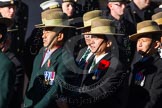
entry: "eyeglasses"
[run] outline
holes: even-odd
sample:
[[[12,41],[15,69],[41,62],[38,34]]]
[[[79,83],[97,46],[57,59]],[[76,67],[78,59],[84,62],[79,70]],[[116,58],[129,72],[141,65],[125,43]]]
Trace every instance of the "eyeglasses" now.
[[[91,35],[84,35],[84,38],[88,39],[86,38],[91,38]]]

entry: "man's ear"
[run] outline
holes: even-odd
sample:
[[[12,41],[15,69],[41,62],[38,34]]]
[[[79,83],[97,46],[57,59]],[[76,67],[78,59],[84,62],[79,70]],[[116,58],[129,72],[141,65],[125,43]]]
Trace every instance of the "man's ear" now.
[[[110,9],[112,6],[112,4],[111,3],[107,3],[107,7]]]
[[[57,37],[57,41],[62,41],[64,37],[64,33],[59,33]]]
[[[2,38],[2,34],[0,32],[0,40]]]
[[[159,41],[155,41],[154,47],[155,49],[159,48],[161,43]]]
[[[107,47],[111,47],[112,43],[110,40],[108,41],[107,42]]]

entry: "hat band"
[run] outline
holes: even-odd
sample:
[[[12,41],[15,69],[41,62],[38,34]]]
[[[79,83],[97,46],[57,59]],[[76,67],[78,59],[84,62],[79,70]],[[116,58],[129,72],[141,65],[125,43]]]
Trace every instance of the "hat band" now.
[[[62,7],[58,4],[56,5],[51,6],[48,8],[52,9],[56,8],[60,8]]]
[[[91,26],[91,21],[93,20],[103,18],[101,17],[97,17],[90,19],[86,21],[84,21],[84,26],[86,27],[87,26]]]
[[[162,18],[157,19],[155,21],[159,24],[157,25],[162,25]]]
[[[98,26],[100,27],[91,28],[91,33],[115,33],[115,28],[110,26]]]
[[[61,25],[68,26],[69,24],[69,22],[67,20],[63,19],[54,19],[50,20],[42,19],[43,24],[45,24],[45,26],[57,26]]]
[[[141,29],[137,31],[137,33],[141,33],[154,31],[159,31],[160,30],[159,26],[150,26],[142,28]]]

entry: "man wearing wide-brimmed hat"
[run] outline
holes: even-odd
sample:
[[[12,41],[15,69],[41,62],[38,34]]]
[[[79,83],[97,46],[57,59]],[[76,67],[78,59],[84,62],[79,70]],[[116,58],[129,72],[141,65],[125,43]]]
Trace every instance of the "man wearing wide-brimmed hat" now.
[[[82,33],[85,35],[91,35],[91,41],[89,42],[89,46],[92,53],[94,53],[95,57],[90,61],[86,64],[83,76],[82,81],[81,87],[87,87],[88,89],[83,91],[83,98],[88,96],[92,101],[91,103],[87,103],[87,105],[83,105],[83,108],[91,108],[95,107],[96,108],[100,107],[104,105],[110,108],[123,108],[124,104],[122,100],[120,100],[118,96],[121,96],[121,93],[117,92],[119,89],[119,92],[122,88],[120,88],[122,84],[123,87],[124,88],[123,82],[125,78],[121,76],[125,74],[123,67],[118,58],[116,53],[118,49],[118,47],[114,37],[114,35],[124,35],[122,34],[115,33],[115,27],[114,23],[110,20],[106,19],[96,19],[91,22],[91,31],[88,33]],[[93,101],[96,97],[98,99],[94,101]],[[115,87],[115,88],[116,89],[112,90],[111,89]],[[125,97],[127,96],[124,93]],[[121,83],[118,82],[122,81],[121,82]]]
[[[0,50],[0,62],[1,60],[0,67],[0,86],[1,84],[0,89],[0,108],[8,108],[8,106],[10,102],[10,100],[14,89],[15,73],[16,75],[15,65],[11,62],[13,61],[9,60],[7,56]],[[4,18],[0,17],[0,49],[2,49],[4,45],[5,41],[7,37],[7,27],[11,25],[12,24],[12,20],[8,19],[9,18]]]
[[[75,71],[75,64],[73,64],[73,59],[63,47],[64,43],[66,42],[69,37],[68,36],[68,29],[73,28],[72,26],[69,26],[68,17],[66,14],[60,11],[57,11],[50,9],[47,10],[42,12],[42,24],[39,24],[35,26],[38,28],[43,28],[43,36],[42,34],[43,42],[43,47],[38,54],[35,59],[34,62],[32,74],[28,89],[27,90],[24,103],[24,107],[26,108],[30,107],[39,108],[51,108],[56,107],[56,98],[61,98],[60,93],[64,93],[64,86],[66,83],[70,84],[76,80],[72,75],[74,72],[78,72],[79,71]],[[73,73],[70,72],[73,70]]]
[[[103,18],[103,15],[101,10],[94,10],[92,11],[86,12],[83,16],[83,20],[84,26],[82,27],[77,28],[77,29],[82,31],[82,33],[86,33],[90,32],[91,25],[91,21],[94,21],[92,20]],[[88,63],[88,59],[92,56],[92,52],[90,50],[89,45],[91,37],[90,35],[84,35],[85,46],[87,46],[79,51],[81,52],[79,52],[77,57],[76,60],[77,61],[79,66],[83,69],[85,64],[86,64],[87,61]]]
[[[157,23],[162,31],[162,12],[159,12],[157,13],[152,16],[152,21],[153,19],[156,23],[157,21]],[[161,46],[159,48],[159,53],[162,59],[162,35],[161,37]]]
[[[162,60],[158,53],[158,49],[160,45],[160,38],[162,34],[162,30],[161,30],[156,22],[151,20],[145,20],[147,21],[143,21],[137,24],[137,33],[134,34],[129,37],[131,39],[129,40],[135,41],[137,42],[136,47],[137,47],[137,51],[142,57],[141,59],[133,64],[132,63],[132,67],[130,75],[129,86],[130,86],[129,93],[129,97],[128,108],[161,108],[162,104],[162,100],[161,102],[162,96],[162,66],[161,68]]]
[[[32,68],[33,64],[32,64],[36,55],[37,55],[40,49],[43,45],[42,39],[41,37],[42,33],[42,29],[40,28],[34,28],[31,33],[30,37],[27,40],[25,44],[25,55],[24,60],[25,68],[27,75],[28,79],[30,79]],[[63,0],[49,0],[45,1],[40,4],[40,9],[41,7],[42,11],[44,11],[48,9],[56,10],[58,11],[62,11],[61,5],[62,1]]]

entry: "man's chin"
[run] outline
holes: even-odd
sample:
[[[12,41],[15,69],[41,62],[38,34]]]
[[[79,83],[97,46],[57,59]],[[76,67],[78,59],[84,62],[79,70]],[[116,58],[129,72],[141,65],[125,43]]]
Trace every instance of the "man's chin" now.
[[[140,55],[144,55],[145,53],[146,52],[139,50],[141,51],[137,51]]]
[[[42,45],[45,47],[47,47],[47,45],[45,44]]]

